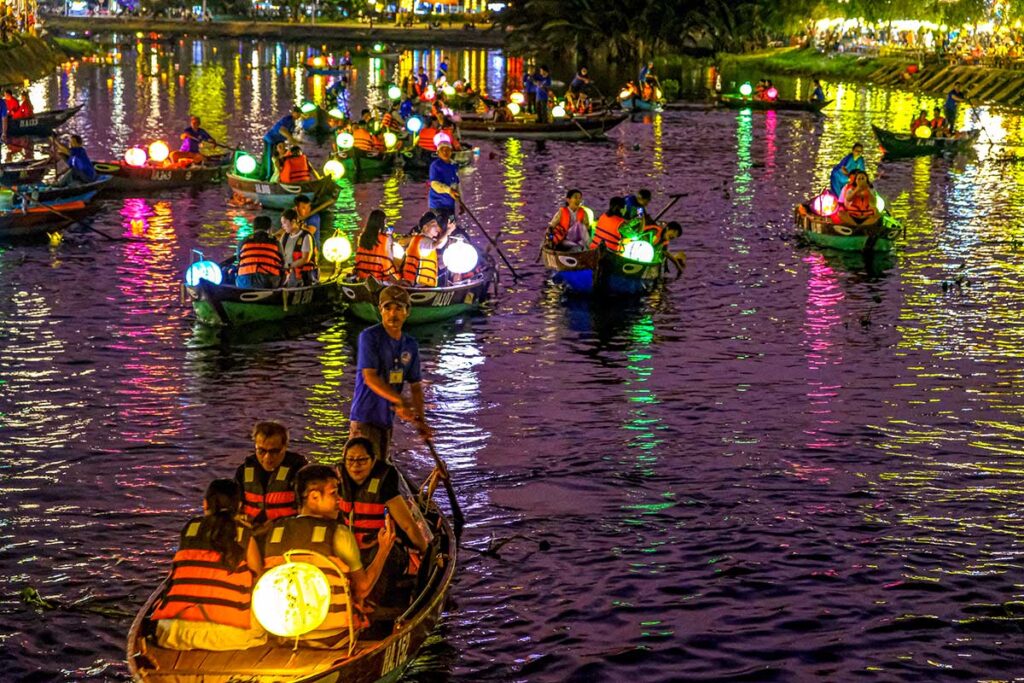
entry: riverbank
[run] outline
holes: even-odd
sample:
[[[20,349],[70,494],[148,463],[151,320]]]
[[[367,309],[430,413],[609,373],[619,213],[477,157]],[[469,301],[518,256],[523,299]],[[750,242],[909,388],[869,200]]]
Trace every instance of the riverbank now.
[[[53,41],[26,35],[18,35],[9,42],[0,44],[0,85],[21,85],[27,80],[33,80],[45,75],[61,64],[73,58],[88,54],[92,47],[83,41],[67,41],[61,40]]]
[[[441,45],[455,47],[502,47],[505,35],[497,28],[467,30],[461,27],[432,29],[423,27],[406,28],[388,24],[368,25],[354,22],[313,24],[264,21],[230,20],[199,23],[167,19],[145,19],[141,18],[48,16],[44,18],[47,30],[78,33],[121,32],[134,33],[138,32],[180,35],[200,35],[207,37],[247,38],[296,41],[325,40],[352,43],[380,42],[404,45]]]

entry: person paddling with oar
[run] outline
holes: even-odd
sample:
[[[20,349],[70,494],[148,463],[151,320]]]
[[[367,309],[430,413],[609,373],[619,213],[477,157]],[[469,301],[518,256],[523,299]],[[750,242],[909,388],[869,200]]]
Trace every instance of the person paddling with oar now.
[[[201,127],[200,117],[192,115],[190,119],[190,125],[184,129],[180,136],[182,142],[179,150],[171,154],[172,160],[176,162],[181,161],[201,162],[205,158],[201,151],[201,144],[207,142],[223,148],[206,130]]]

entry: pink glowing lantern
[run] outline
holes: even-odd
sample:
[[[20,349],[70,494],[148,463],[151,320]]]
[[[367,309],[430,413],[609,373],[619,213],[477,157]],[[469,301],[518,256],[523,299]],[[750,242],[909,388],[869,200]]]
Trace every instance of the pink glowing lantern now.
[[[812,206],[815,213],[821,216],[832,216],[838,209],[838,198],[830,191],[826,190],[813,199]]]

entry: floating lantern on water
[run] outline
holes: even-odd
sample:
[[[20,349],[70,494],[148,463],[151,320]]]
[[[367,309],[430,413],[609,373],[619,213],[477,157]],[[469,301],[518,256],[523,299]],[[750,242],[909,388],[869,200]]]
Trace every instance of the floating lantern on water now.
[[[522,92],[515,91],[510,94],[510,101],[519,105],[523,104],[525,101],[525,97]]]
[[[146,151],[140,147],[132,147],[125,152],[124,159],[130,166],[141,167],[145,165],[147,158]]]
[[[507,106],[508,109],[513,116],[518,116],[521,110],[520,105],[514,102],[510,102]]]
[[[192,263],[185,272],[185,281],[188,286],[193,287],[198,286],[201,280],[206,280],[215,285],[221,284],[223,275],[220,267],[217,263],[207,260]]]
[[[397,143],[398,139],[395,133],[390,131],[386,131],[383,135],[383,140],[385,144],[386,149],[390,150],[390,149],[394,148]]]
[[[343,235],[337,234],[328,239],[324,242],[322,250],[325,259],[332,263],[340,263],[349,259],[352,254],[352,245],[349,239]]]
[[[433,138],[433,143],[435,148],[439,148],[443,144],[447,144],[448,146],[452,146],[452,142],[451,138],[447,133],[443,132],[438,132]]]
[[[158,163],[161,163],[169,157],[170,151],[166,142],[162,141],[156,141],[149,145],[148,152],[149,158]]]
[[[778,98],[778,93],[777,88],[771,87],[766,90],[766,95],[769,100],[774,100]]]
[[[345,173],[345,169],[343,163],[336,159],[329,159],[325,164],[323,168],[323,173],[336,181],[344,177]]]
[[[566,110],[560,103],[552,108],[551,113],[553,118],[564,118],[566,115]]]
[[[384,48],[384,44],[378,42],[373,45],[373,50],[376,52],[383,52]]]
[[[753,88],[749,82],[745,82],[740,86],[739,91],[741,95],[745,97],[749,97],[753,92]]]
[[[397,100],[400,99],[402,92],[400,87],[393,84],[388,87],[387,93],[389,98],[393,100]]]
[[[289,562],[271,568],[262,575],[253,590],[252,599],[252,611],[257,620],[268,632],[281,637],[292,638],[314,631],[327,618],[331,600],[331,587],[323,571],[311,564],[302,562]]]
[[[650,263],[654,261],[655,251],[653,245],[645,240],[639,239],[628,242],[625,246],[624,253],[625,258],[635,261],[645,263]]]
[[[444,265],[451,273],[458,274],[465,274],[471,272],[476,266],[478,262],[478,254],[476,249],[470,244],[461,239],[457,239],[446,247],[443,253],[442,258]]]
[[[930,127],[925,125],[917,127],[914,132],[915,136],[920,139],[929,139],[932,135],[932,131]]]
[[[825,190],[812,201],[812,208],[815,213],[821,216],[832,216],[838,209],[838,200],[835,194],[828,190]]]
[[[418,133],[422,129],[423,123],[422,119],[416,116],[412,116],[406,123],[406,127],[408,131],[414,134]]]
[[[343,131],[337,134],[336,139],[337,146],[341,149],[346,150],[351,149],[354,145],[354,137],[351,133]]]
[[[248,175],[253,173],[257,167],[257,162],[254,157],[247,153],[240,153],[235,160],[235,170],[242,175]]]

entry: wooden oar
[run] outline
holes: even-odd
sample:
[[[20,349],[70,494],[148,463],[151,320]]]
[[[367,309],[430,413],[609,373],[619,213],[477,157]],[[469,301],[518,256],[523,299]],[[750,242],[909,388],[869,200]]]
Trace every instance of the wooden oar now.
[[[459,504],[453,488],[448,470],[446,466],[438,454],[432,440],[428,437],[424,437],[424,441],[428,448],[443,481],[452,511],[454,519],[454,528],[457,542],[460,539],[462,530],[465,524],[465,518]]]
[[[573,123],[586,135],[589,140],[593,141],[594,137],[590,133],[584,126],[582,126],[576,118],[572,118]]]
[[[481,232],[495,248],[506,265],[512,274],[514,279],[518,280],[520,277],[505,255],[496,241],[484,228],[474,215],[463,202],[459,199],[459,205],[463,212],[468,214]]]
[[[656,222],[681,198],[689,195],[691,193],[687,192],[688,193],[679,193],[667,195],[671,198],[671,201],[652,219]]]
[[[48,205],[41,202],[36,202],[33,204],[44,208],[65,220],[73,224],[75,223],[111,241],[135,241],[128,238],[120,237],[114,237],[107,234],[78,219],[72,217],[59,211]],[[30,199],[21,193],[17,194],[25,200]]]

